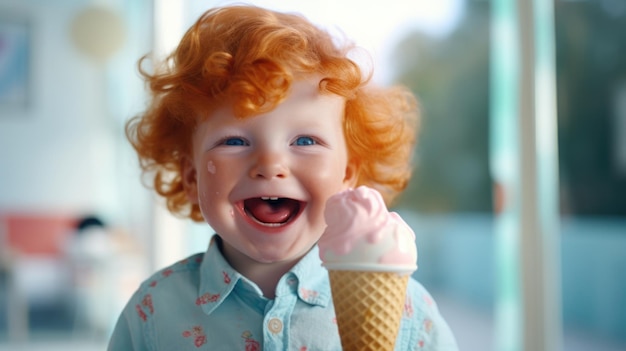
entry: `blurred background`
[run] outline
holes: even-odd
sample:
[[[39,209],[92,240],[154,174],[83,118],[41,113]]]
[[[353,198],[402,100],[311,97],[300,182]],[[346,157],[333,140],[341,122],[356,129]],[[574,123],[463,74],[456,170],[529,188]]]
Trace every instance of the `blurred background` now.
[[[149,51],[162,56],[173,49],[184,32],[204,10],[227,1],[107,0],[0,0],[0,350],[102,350],[126,299],[150,272],[206,247],[211,228],[171,218],[151,192],[142,185],[137,160],[124,135],[124,122],[145,108],[146,95],[136,67],[137,60]],[[374,80],[381,84],[401,83],[410,87],[422,102],[423,118],[413,181],[394,207],[416,230],[420,269],[414,274],[432,293],[458,339],[461,350],[488,350],[521,349],[519,345],[507,349],[497,339],[524,323],[507,323],[500,308],[509,278],[525,283],[519,269],[507,265],[508,250],[517,250],[517,245],[503,242],[502,218],[512,210],[506,208],[513,186],[502,184],[498,171],[501,119],[499,106],[505,104],[507,85],[499,83],[501,55],[511,44],[502,38],[497,27],[516,17],[496,16],[511,0],[429,0],[372,2],[319,0],[304,2],[265,0],[251,3],[301,13],[331,31],[340,30],[372,53],[375,70]],[[535,190],[537,199],[547,194],[556,195],[555,224],[541,234],[557,245],[511,255],[522,263],[546,255],[541,267],[552,274],[546,299],[558,305],[550,328],[564,350],[626,351],[626,35],[626,2],[622,0],[554,0],[549,22],[555,57],[547,74],[557,89],[551,101],[555,108],[554,155],[549,164],[538,162],[531,169],[556,182],[549,189]],[[518,291],[511,300],[521,315],[537,307],[526,304]],[[519,136],[541,134],[542,122],[538,121],[535,133],[522,128]]]

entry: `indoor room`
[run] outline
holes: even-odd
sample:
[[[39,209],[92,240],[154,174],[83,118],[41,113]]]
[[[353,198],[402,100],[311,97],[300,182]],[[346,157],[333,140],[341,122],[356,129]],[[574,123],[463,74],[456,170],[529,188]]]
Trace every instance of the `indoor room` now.
[[[419,268],[412,275],[429,291],[462,350],[499,351],[611,351],[626,350],[626,64],[626,2],[619,0],[458,0],[316,1],[252,0],[247,3],[280,11],[300,13],[333,35],[349,37],[362,49],[353,58],[373,70],[372,84],[405,86],[418,98],[420,111],[419,132],[411,160],[413,174],[405,190],[390,206],[415,232]],[[206,251],[214,231],[206,224],[170,214],[163,199],[154,192],[124,131],[128,120],[146,111],[150,97],[139,71],[139,61],[145,54],[156,60],[166,58],[177,46],[187,29],[209,8],[241,2],[197,0],[0,0],[0,351],[105,350],[121,312],[140,284],[154,273],[193,254]],[[144,62],[143,70],[156,68]]]

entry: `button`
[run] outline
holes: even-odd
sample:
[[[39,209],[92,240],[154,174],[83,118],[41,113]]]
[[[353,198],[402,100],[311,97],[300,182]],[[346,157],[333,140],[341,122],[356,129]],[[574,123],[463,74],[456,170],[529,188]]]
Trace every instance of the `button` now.
[[[283,327],[283,324],[281,320],[277,318],[273,318],[269,320],[268,325],[269,330],[273,333],[276,334],[281,332]]]

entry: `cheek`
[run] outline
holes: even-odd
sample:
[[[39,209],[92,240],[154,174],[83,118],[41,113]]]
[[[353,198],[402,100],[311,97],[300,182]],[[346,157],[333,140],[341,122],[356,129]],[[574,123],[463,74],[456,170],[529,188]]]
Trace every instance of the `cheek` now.
[[[317,193],[319,204],[323,206],[328,197],[346,188],[344,181],[346,173],[346,163],[336,158],[328,158],[315,162],[303,162],[300,175],[300,180],[313,192]]]
[[[213,157],[211,158],[206,158],[202,161],[204,166],[197,167],[200,171],[200,184],[199,189],[201,193],[199,195],[206,206],[209,203],[212,207],[218,201],[222,201],[227,197],[229,193],[236,184],[240,174],[240,169],[228,160]]]
[[[207,163],[207,169],[208,173],[215,175],[217,171],[217,169],[213,161],[211,160],[210,159]]]
[[[217,168],[216,164],[211,160],[206,161],[206,166],[202,175],[201,176],[202,181],[201,181],[199,197],[202,205],[210,204],[215,196],[219,196],[219,191],[217,191],[216,183],[220,182],[218,179]]]
[[[317,160],[317,162],[306,162],[303,164],[305,172],[315,176],[320,182],[324,182],[328,186],[333,186],[333,188],[342,184],[346,175],[347,163],[346,156],[339,154]]]

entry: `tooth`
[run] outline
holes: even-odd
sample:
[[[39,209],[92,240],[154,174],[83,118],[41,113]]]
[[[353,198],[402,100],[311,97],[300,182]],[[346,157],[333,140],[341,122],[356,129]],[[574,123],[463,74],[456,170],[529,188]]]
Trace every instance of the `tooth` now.
[[[270,197],[270,200],[278,200],[278,197]]]
[[[262,200],[268,200],[271,198],[267,197],[261,197]]]

